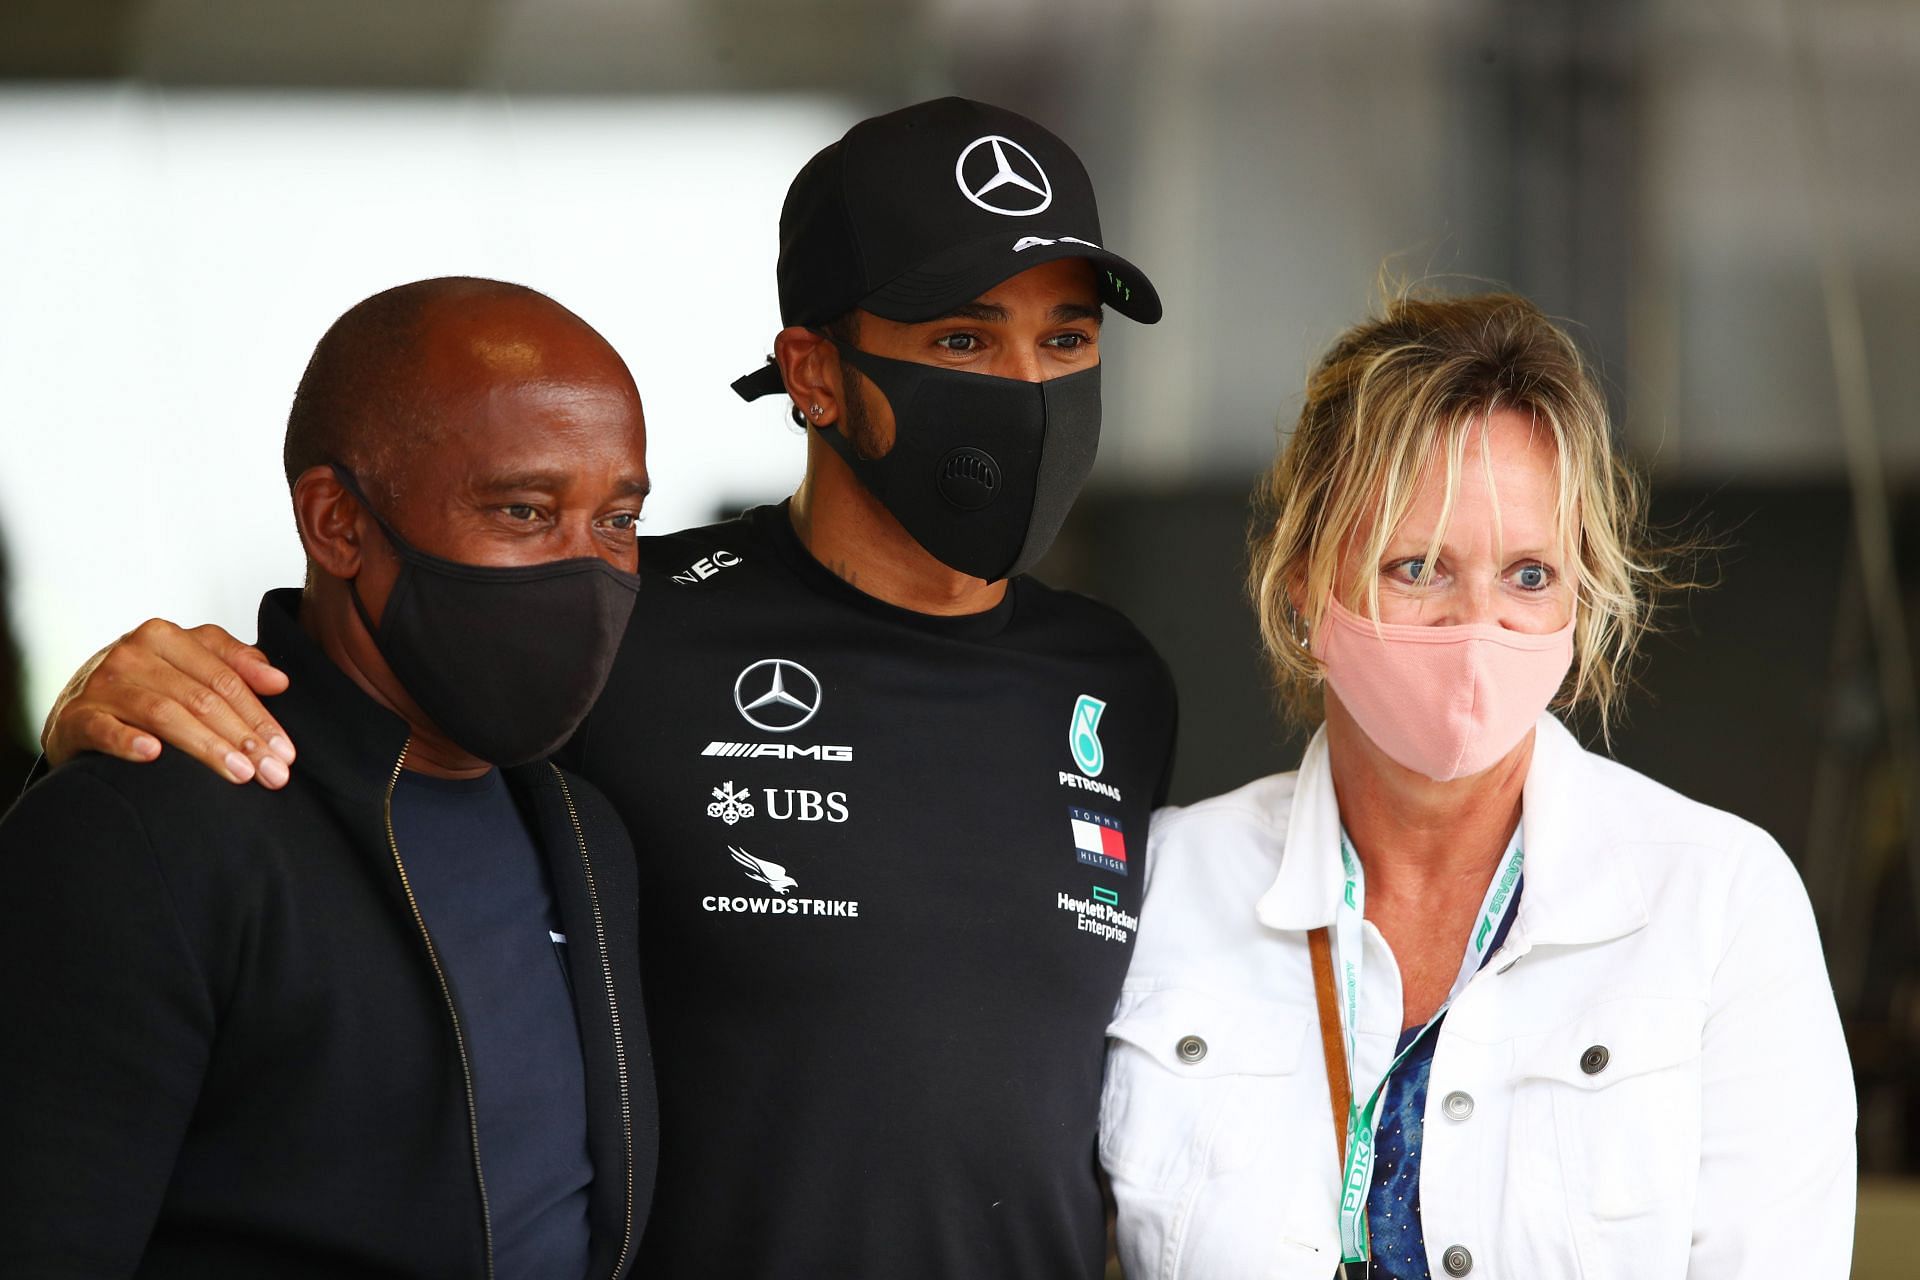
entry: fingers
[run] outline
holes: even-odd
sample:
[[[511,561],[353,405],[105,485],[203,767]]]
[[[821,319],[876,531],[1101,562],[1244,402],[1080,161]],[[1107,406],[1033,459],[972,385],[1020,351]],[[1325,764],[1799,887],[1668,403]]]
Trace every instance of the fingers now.
[[[83,750],[94,750],[138,763],[156,758],[162,746],[158,740],[83,702],[83,690],[115,646],[111,645],[96,652],[80,667],[57,696],[39,735],[42,752],[51,766],[59,766]]]
[[[223,655],[234,655],[257,676],[282,691],[288,681],[257,649],[243,644],[219,627],[207,625],[188,632],[155,619],[136,631],[127,656],[137,658],[149,650],[153,663],[130,663],[136,670],[124,674],[115,667],[111,653],[99,673],[109,683],[128,678],[152,698],[144,704],[151,719],[130,722],[187,751],[238,783],[256,778],[271,789],[285,785],[295,752],[289,736],[261,703],[246,678]],[[152,675],[150,688],[140,677]]]
[[[122,723],[104,711],[81,708],[77,712],[81,734],[90,748],[121,759],[141,764],[158,757],[162,748],[160,741],[148,734]],[[47,749],[50,763],[59,763],[80,748],[69,749],[58,756],[50,745]]]
[[[285,691],[289,683],[287,675],[273,666],[264,653],[254,646],[243,643],[215,624],[204,624],[187,632],[212,655],[234,669],[254,692],[263,696],[271,696]]]
[[[101,700],[113,709],[82,704],[83,709],[112,717],[152,734],[164,743],[184,751],[231,782],[242,783],[258,779],[267,786],[285,785],[284,764],[262,752],[264,759],[274,759],[282,774],[276,779],[267,777],[263,764],[247,753],[246,745],[260,746],[241,719],[213,691],[176,671],[159,670],[149,673],[143,687],[120,686],[109,664],[98,676],[106,682]]]
[[[291,740],[255,695],[255,681],[270,692],[285,688],[287,679],[258,652],[215,627],[188,632],[161,620],[151,620],[101,653],[70,682],[48,723],[44,744],[51,762],[58,763],[81,750],[97,750],[132,760],[151,759],[162,742],[181,750],[234,783],[257,780],[273,790],[286,784],[294,752]],[[221,654],[237,657],[241,668],[231,665]]]

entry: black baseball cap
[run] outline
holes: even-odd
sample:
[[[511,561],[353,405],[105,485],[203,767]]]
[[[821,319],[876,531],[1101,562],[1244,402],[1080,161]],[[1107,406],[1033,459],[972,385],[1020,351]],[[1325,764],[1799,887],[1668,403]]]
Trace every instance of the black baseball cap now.
[[[1104,304],[1144,324],[1159,321],[1163,310],[1157,291],[1138,268],[1103,246],[1093,186],[1080,160],[1059,137],[1019,114],[976,101],[950,96],[864,120],[812,158],[792,181],[782,210],[777,278],[783,326],[821,326],[857,308],[900,322],[919,322],[942,316],[998,283],[1043,262],[1078,256],[1094,263]],[[785,390],[777,367],[770,364],[732,384],[748,400]]]

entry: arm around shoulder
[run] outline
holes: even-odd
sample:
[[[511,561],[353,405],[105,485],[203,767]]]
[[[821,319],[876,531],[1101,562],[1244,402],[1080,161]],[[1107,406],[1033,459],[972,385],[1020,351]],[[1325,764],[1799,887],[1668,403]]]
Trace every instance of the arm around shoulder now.
[[[1795,869],[1775,842],[1755,830],[1739,851],[1728,904],[1727,940],[1714,973],[1703,1040],[1701,1157],[1690,1275],[1698,1280],[1769,1276],[1843,1277],[1848,1273],[1853,1237],[1856,1181],[1856,1102],[1852,1073],[1834,996],[1806,891]]]
[[[90,763],[58,770],[24,797],[0,823],[0,972],[0,1061],[0,1275],[126,1276],[136,1267],[156,1218],[203,1076],[213,1036],[213,1005],[183,933],[139,815],[121,794],[99,777]]]
[[[294,755],[292,743],[258,698],[284,691],[288,680],[256,647],[244,644],[218,626],[206,625],[189,630],[152,618],[90,658],[57,697],[40,736],[44,755],[56,765],[74,759],[81,751],[93,751],[131,762],[148,762],[160,756],[163,742],[185,752],[229,781],[241,784],[256,778],[270,790],[285,785]]]

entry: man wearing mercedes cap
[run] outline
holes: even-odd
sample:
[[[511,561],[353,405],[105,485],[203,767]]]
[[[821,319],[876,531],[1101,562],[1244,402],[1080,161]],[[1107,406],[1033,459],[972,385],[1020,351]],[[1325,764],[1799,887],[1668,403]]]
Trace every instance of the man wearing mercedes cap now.
[[[1159,299],[1141,271],[1104,248],[1090,180],[1068,145],[1027,118],[949,97],[860,122],[802,168],[782,209],[777,273],[783,325],[768,363],[734,385],[743,397],[785,393],[808,434],[806,474],[791,500],[710,527],[641,540],[646,598],[598,704],[568,754],[622,811],[640,854],[641,938],[662,1119],[658,1184],[639,1271],[676,1277],[1096,1277],[1106,1254],[1094,1145],[1105,1035],[1137,927],[1147,816],[1163,798],[1174,738],[1175,694],[1163,662],[1120,614],[1024,576],[1050,545],[1091,467],[1099,433],[1100,326],[1105,308],[1151,324]],[[247,694],[203,726],[142,722],[122,690],[139,685],[181,702],[228,666],[258,688],[264,663],[224,633],[148,629],[104,658],[113,678],[78,681],[48,729],[50,757],[155,733],[212,762],[281,731]]]

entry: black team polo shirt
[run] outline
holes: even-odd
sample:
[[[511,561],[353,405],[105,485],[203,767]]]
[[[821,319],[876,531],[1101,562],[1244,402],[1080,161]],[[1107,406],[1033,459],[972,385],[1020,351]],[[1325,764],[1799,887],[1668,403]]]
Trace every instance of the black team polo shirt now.
[[[870,598],[824,569],[796,539],[784,504],[703,529],[641,540],[645,586],[614,675],[571,753],[579,769],[605,791],[630,825],[639,859],[642,960],[662,1114],[660,1179],[637,1273],[673,1277],[1093,1278],[1102,1275],[1106,1247],[1095,1151],[1105,1029],[1128,963],[1139,910],[1149,814],[1163,799],[1173,748],[1176,697],[1165,664],[1122,615],[1082,597],[1020,577],[993,611],[959,618],[919,615]]]

